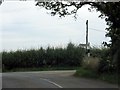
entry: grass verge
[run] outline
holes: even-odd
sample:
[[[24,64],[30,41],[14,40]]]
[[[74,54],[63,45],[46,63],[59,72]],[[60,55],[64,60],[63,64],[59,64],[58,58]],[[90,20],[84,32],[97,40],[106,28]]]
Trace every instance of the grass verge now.
[[[90,78],[98,80],[106,81],[106,82],[114,84],[118,84],[120,80],[120,77],[119,79],[117,74],[106,74],[108,73],[98,74],[97,72],[87,69],[80,68],[76,71],[75,76],[77,77],[81,77]]]
[[[20,72],[33,71],[47,71],[60,70],[75,70],[79,68],[80,67],[40,67],[42,68],[38,67],[40,68],[19,68],[9,69],[11,70],[5,69],[1,71],[4,72]]]

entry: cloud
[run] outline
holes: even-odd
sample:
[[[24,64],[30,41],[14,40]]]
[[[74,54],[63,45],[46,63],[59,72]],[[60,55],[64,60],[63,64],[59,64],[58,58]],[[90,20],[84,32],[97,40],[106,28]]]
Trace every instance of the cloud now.
[[[106,26],[104,20],[98,19],[98,17],[99,13],[92,13],[88,12],[87,8],[85,7],[79,10],[78,15],[79,13],[78,19],[76,20],[70,16],[66,17],[61,19],[61,18],[55,16],[53,17],[46,13],[47,11],[44,9],[40,9],[40,8],[35,6],[35,2],[31,1],[23,2],[16,1],[18,2],[13,1],[11,2],[4,2],[0,9],[2,20],[0,20],[0,29],[2,33],[2,41],[3,49],[8,50],[15,50],[19,48],[26,48],[37,47],[40,45],[45,46],[49,44],[54,46],[65,45],[70,41],[74,42],[75,43],[85,43],[86,22],[86,20],[89,20],[89,27],[96,28],[102,30],[104,30]],[[106,34],[104,33],[97,32],[90,30],[89,31],[89,40],[92,44],[96,44],[100,45],[103,40],[106,40],[104,36]]]

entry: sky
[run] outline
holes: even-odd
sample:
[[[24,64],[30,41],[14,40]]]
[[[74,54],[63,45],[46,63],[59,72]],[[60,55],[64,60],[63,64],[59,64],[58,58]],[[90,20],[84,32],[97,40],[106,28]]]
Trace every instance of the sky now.
[[[70,42],[71,42],[77,45],[81,43],[85,43],[86,25],[86,20],[88,20],[89,34],[88,33],[89,41],[91,46],[101,46],[101,45],[103,41],[107,41],[107,43],[110,39],[105,37],[106,32],[105,29],[107,27],[104,19],[98,18],[98,17],[100,14],[100,12],[95,12],[97,11],[92,12],[89,12],[87,8],[89,7],[87,6],[85,6],[80,9],[79,10],[77,13],[77,19],[76,19],[72,16],[74,15],[61,18],[60,18],[57,16],[51,16],[47,10],[43,8],[36,6],[35,5],[36,2],[32,1],[4,1],[0,7],[0,51],[6,51],[15,50],[22,49],[20,50],[27,49],[37,49],[41,47],[41,46],[45,48],[48,46],[60,47],[64,47]]]

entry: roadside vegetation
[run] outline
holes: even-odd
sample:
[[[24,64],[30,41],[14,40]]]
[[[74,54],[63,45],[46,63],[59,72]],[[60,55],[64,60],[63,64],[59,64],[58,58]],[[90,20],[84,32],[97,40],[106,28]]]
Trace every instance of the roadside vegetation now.
[[[35,49],[27,50],[22,50],[6,52],[2,52],[2,71],[4,72],[8,72],[27,71],[39,71],[58,70],[77,70],[74,76],[83,77],[98,79],[110,82],[111,83],[117,83],[118,79],[117,68],[113,61],[111,60],[110,55],[110,49],[108,48],[102,47],[104,48],[98,48],[94,47],[90,48],[90,53],[91,53],[90,57],[87,57],[85,51],[86,53],[85,49],[78,45],[74,45],[74,44],[70,42],[67,46],[66,48],[60,48],[48,47],[45,49],[41,48],[36,50]]]
[[[117,67],[111,59],[109,54],[110,54],[109,50],[108,48],[98,49],[93,48],[91,52],[92,54],[92,56],[88,57],[84,57],[82,63],[81,62],[81,67],[78,69],[77,70],[75,74],[75,76],[80,77],[90,78],[95,79],[106,81],[110,83],[118,84],[120,83],[120,79],[118,73],[118,69]]]
[[[85,54],[85,49],[71,43],[69,43],[66,48],[61,48],[47,47],[47,49],[43,49],[42,46],[40,49],[36,50],[32,49],[33,50],[21,50],[20,52],[20,50],[13,52],[15,51],[6,52],[2,52],[2,60],[3,68],[3,72],[7,71],[11,71],[15,70],[13,71],[20,69],[18,70],[22,69],[26,70],[31,68],[32,71],[32,67],[33,68],[37,70],[41,70],[48,69],[46,70],[57,69],[70,69],[75,68],[81,65],[81,61],[82,61]]]

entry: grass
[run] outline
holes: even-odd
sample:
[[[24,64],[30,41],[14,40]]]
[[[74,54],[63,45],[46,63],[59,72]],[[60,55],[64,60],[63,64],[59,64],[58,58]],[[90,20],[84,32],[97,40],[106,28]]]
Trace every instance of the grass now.
[[[98,74],[98,73],[89,69],[80,68],[76,71],[75,76],[79,77],[92,78],[92,79],[102,80],[102,81],[105,81],[109,83],[118,84],[118,81],[120,80],[120,78],[118,78],[118,75],[117,74],[107,74],[108,73]],[[119,80],[118,79],[119,79]]]
[[[118,79],[119,79],[117,74],[101,74],[98,79],[109,82],[109,83],[113,83],[118,84]]]
[[[76,71],[75,76],[77,76],[89,78],[98,78],[98,76],[95,72],[88,69],[80,68]]]
[[[33,71],[46,71],[59,70],[75,70],[79,68],[77,67],[40,67],[42,68],[38,67],[40,68],[16,68],[9,70],[5,69],[1,71],[4,72],[20,72]]]

